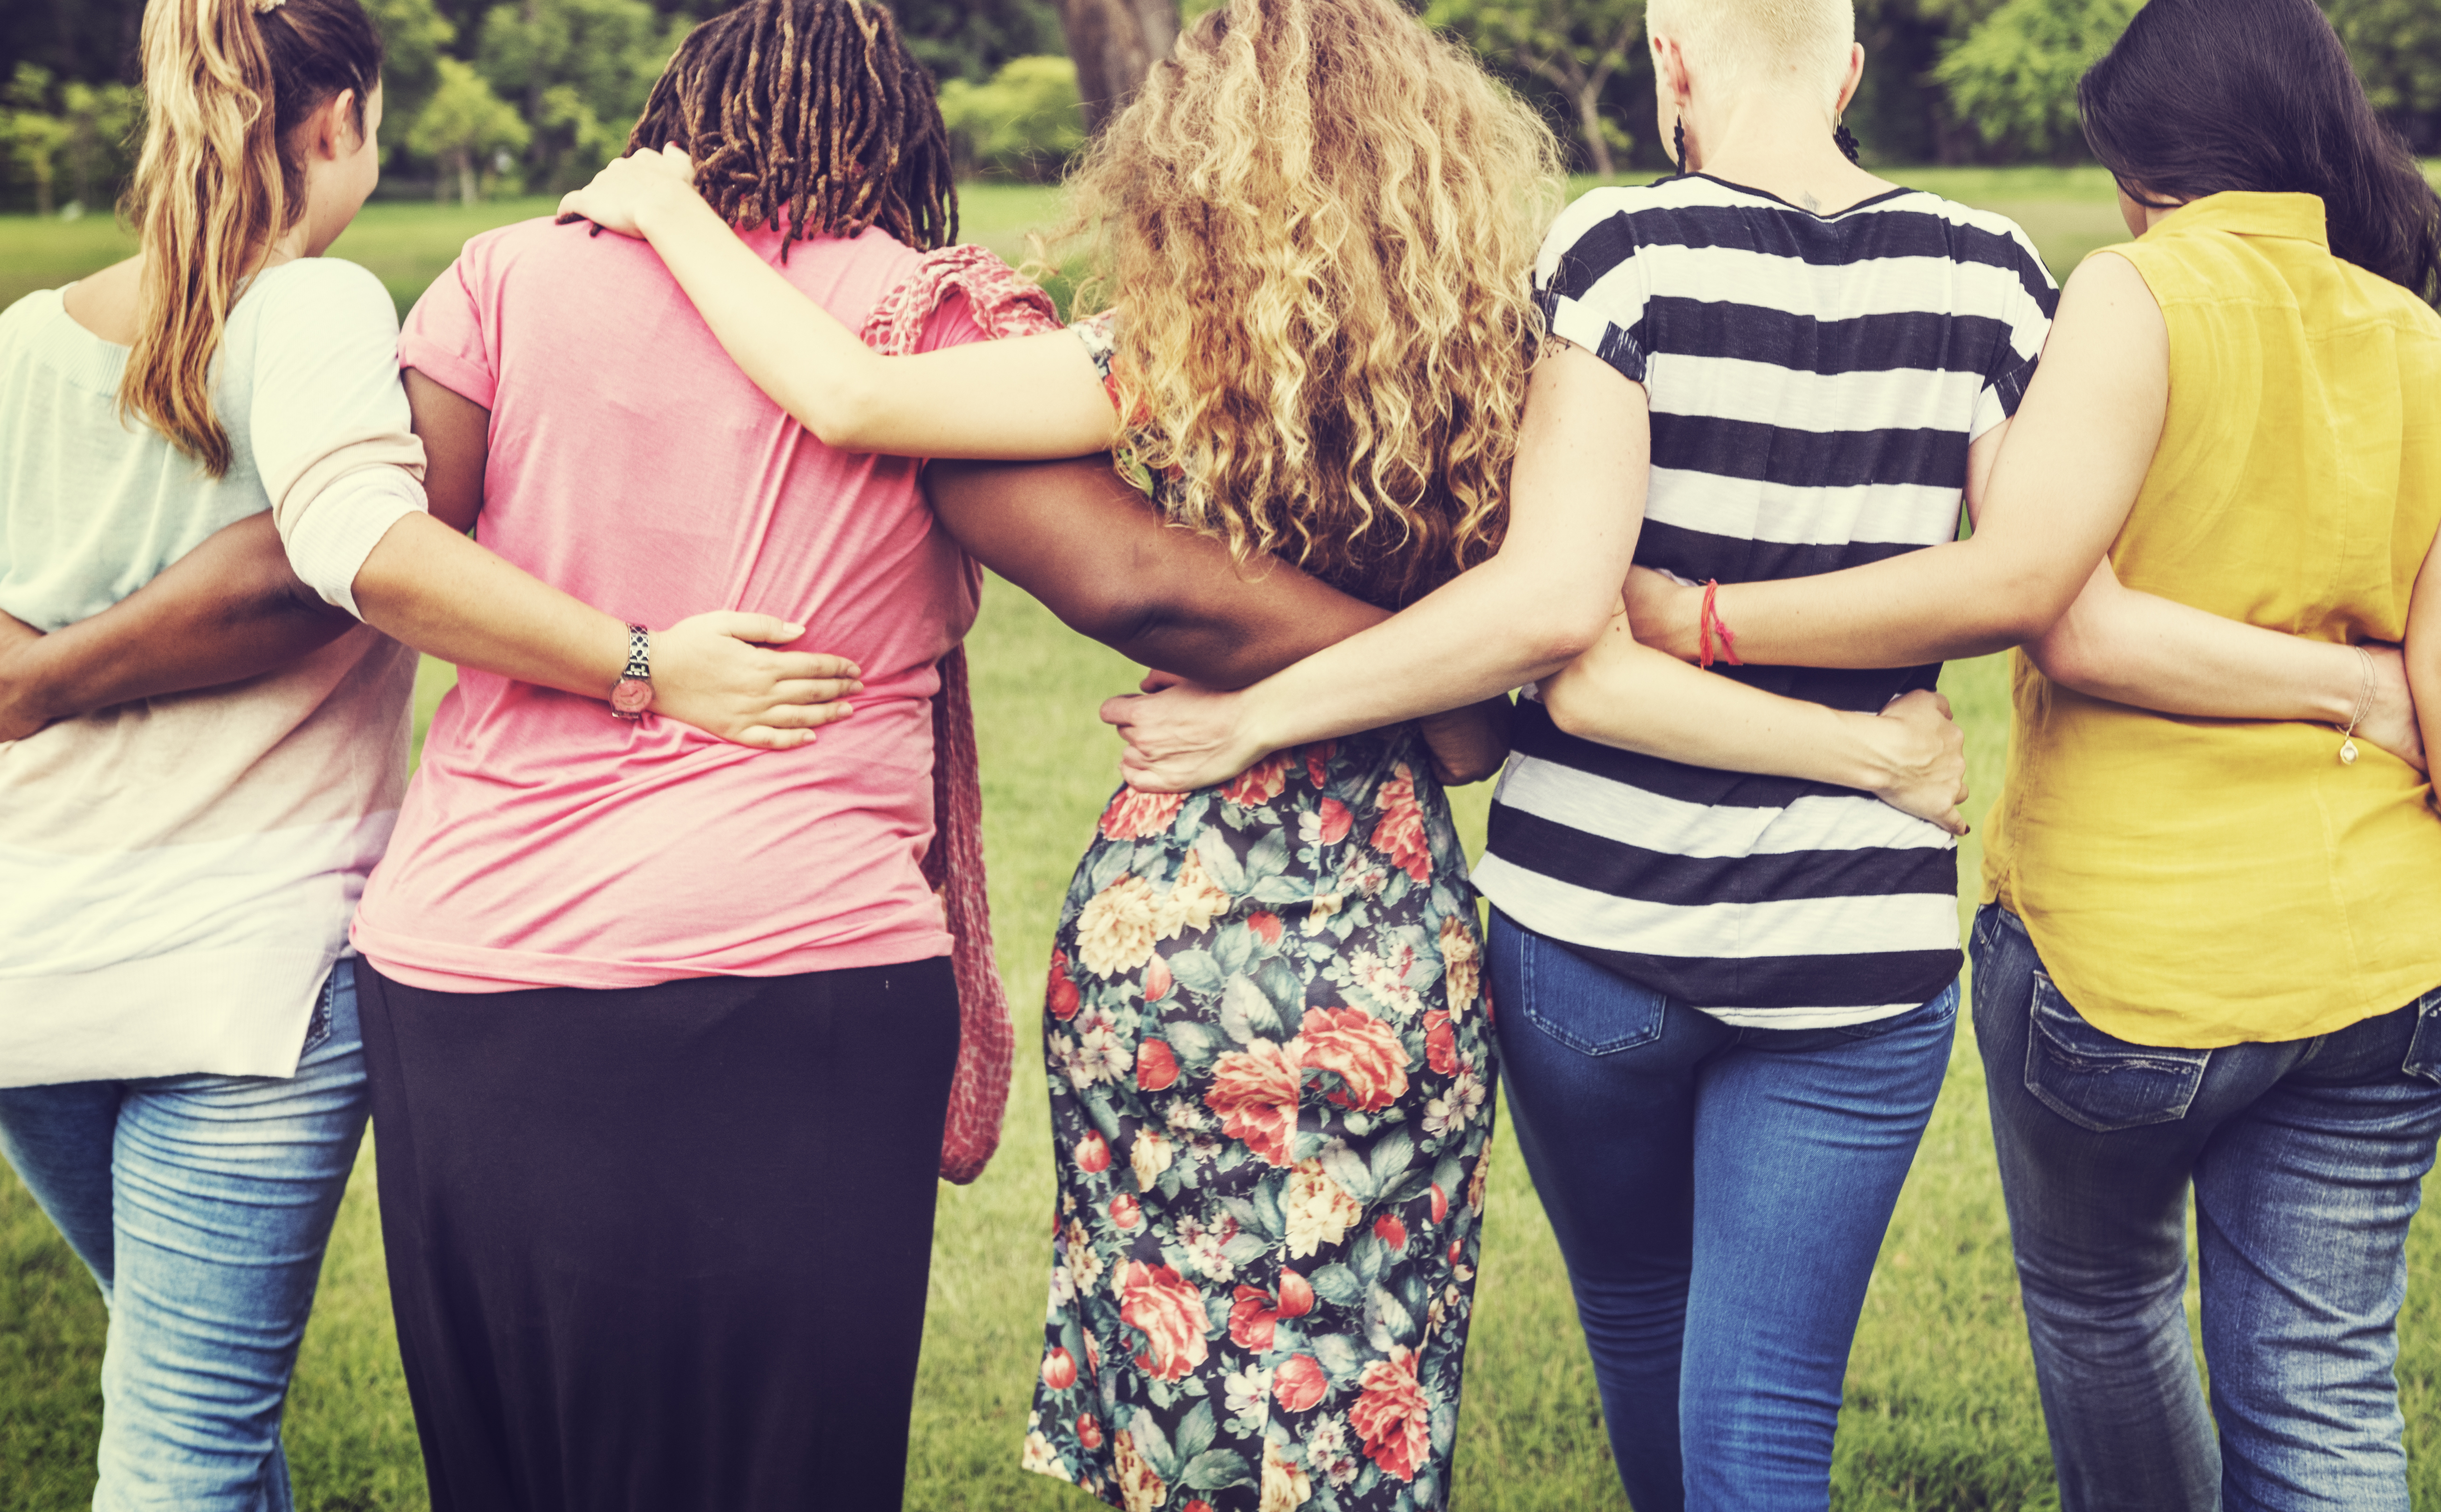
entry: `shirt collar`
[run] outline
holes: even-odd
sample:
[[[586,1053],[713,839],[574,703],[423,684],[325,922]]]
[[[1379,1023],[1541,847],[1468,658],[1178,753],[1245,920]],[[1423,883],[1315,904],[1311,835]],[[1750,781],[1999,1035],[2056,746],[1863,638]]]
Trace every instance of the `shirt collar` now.
[[[2218,231],[2233,235],[2291,239],[2310,242],[2328,251],[2328,240],[2323,201],[2313,194],[2290,192],[2224,191],[2195,200],[2167,215],[2147,231],[2146,239],[2197,231]]]

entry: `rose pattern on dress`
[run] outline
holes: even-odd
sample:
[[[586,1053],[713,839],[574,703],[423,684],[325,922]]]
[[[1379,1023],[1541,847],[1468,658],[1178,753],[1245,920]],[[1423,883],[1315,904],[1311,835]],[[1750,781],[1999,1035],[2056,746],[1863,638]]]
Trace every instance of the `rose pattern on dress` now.
[[[1059,1190],[1045,1346],[1022,1463],[1132,1512],[1427,1512],[1446,1505],[1489,1149],[1494,1065],[1474,901],[1445,800],[1410,735],[1355,737],[1275,755],[1227,784],[1188,795],[1115,794],[1071,886],[1049,978],[1044,1023]]]

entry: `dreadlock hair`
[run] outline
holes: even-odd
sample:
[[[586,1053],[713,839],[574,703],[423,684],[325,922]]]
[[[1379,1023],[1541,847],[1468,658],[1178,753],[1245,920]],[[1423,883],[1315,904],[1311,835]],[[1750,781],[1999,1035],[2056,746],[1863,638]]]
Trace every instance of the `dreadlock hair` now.
[[[930,73],[908,53],[891,13],[875,0],[750,0],[695,27],[658,81],[627,142],[630,153],[679,142],[690,153],[699,192],[727,223],[744,229],[767,225],[786,231],[786,244],[812,234],[846,238],[876,225],[913,249],[930,251],[954,241],[958,217],[949,140]]]

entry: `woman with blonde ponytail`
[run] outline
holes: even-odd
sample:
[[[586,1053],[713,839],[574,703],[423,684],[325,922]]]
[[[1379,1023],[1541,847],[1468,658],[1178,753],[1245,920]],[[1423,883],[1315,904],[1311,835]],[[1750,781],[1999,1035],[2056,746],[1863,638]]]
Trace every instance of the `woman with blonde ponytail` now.
[[[381,45],[357,0],[154,0],[143,25],[148,128],[131,200],[139,256],[0,314],[0,891],[12,911],[0,968],[0,1149],[95,1276],[110,1307],[97,1508],[281,1509],[291,1503],[279,1419],[327,1237],[366,1118],[349,917],[392,827],[406,779],[414,647],[601,702],[645,657],[649,707],[745,745],[798,747],[829,713],[802,704],[839,693],[843,663],[749,645],[802,633],[764,615],[705,614],[657,636],[588,607],[493,556],[426,510],[424,456],[400,383],[391,299],[366,270],[323,257],[377,181]],[[637,738],[601,710],[604,742]]]

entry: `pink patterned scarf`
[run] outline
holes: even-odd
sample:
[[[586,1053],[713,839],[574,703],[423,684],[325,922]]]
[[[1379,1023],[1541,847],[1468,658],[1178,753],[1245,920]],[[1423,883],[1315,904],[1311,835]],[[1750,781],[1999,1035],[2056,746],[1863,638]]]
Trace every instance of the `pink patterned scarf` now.
[[[1015,1039],[1005,990],[994,963],[982,842],[979,768],[965,653],[959,646],[939,662],[941,687],[933,701],[935,839],[923,862],[923,875],[942,899],[953,943],[952,962],[960,999],[960,1042],[946,1122],[940,1171],[944,1179],[962,1185],[977,1179],[999,1143],[1010,1082]],[[911,353],[932,314],[952,295],[964,294],[975,322],[993,339],[1059,329],[1052,298],[983,247],[959,244],[928,254],[913,276],[877,304],[861,333],[867,345],[887,355]]]

